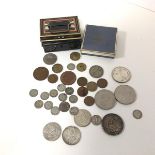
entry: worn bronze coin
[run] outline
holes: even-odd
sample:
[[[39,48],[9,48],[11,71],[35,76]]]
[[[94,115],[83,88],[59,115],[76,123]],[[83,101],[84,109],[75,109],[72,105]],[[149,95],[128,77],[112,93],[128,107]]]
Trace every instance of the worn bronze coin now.
[[[97,82],[98,87],[103,88],[107,87],[108,83],[106,79],[101,78],[101,80],[100,78]]]
[[[84,77],[80,77],[79,79],[78,77],[77,84],[80,86],[86,86],[87,82],[87,79]]]
[[[60,64],[54,64],[52,68],[52,71],[55,73],[59,73],[63,70],[63,66]]]
[[[86,98],[85,96],[84,102],[87,106],[91,106],[95,103],[95,99],[93,97],[89,96],[87,96]]]
[[[48,69],[44,67],[39,67],[35,69],[33,73],[33,75],[35,79],[40,81],[44,80],[48,77],[49,73]]]
[[[85,63],[80,63],[78,64],[77,65],[77,70],[81,72],[85,71],[87,67]]]
[[[48,77],[48,81],[51,83],[56,83],[58,80],[58,76],[55,74],[50,74]]]
[[[70,108],[70,104],[67,102],[61,102],[59,106],[59,110],[63,112],[67,112]]]
[[[64,72],[63,72],[60,78],[61,82],[65,85],[71,85],[76,81],[76,77],[75,73],[74,73],[71,71],[66,71]]]
[[[88,93],[88,89],[85,87],[79,87],[77,91],[78,95],[82,97],[86,96]]]
[[[70,55],[70,59],[74,61],[76,61],[80,59],[80,53],[78,52],[72,52]]]
[[[96,91],[97,89],[97,84],[95,82],[91,81],[92,82],[88,82],[87,85],[87,89],[92,92]]]

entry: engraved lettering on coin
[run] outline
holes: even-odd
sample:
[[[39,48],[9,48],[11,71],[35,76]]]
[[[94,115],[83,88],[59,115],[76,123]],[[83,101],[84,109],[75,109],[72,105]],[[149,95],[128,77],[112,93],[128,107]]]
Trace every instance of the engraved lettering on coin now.
[[[69,112],[70,112],[71,115],[77,115],[79,111],[79,108],[77,107],[71,107]]]
[[[108,83],[106,79],[101,78],[101,80],[100,78],[97,82],[98,87],[103,88],[107,87]]]
[[[74,70],[75,69],[75,65],[73,63],[69,63],[67,66],[68,70]]]
[[[80,64],[77,64],[77,70],[81,72],[85,71],[87,67],[86,64],[82,63],[78,63]]]
[[[40,96],[41,99],[43,100],[47,100],[49,97],[49,93],[47,92],[42,92]]]
[[[57,89],[61,92],[65,91],[66,87],[64,84],[59,84],[57,87]]]
[[[32,97],[36,97],[38,94],[38,90],[36,89],[32,89],[29,91],[29,95]]]
[[[53,106],[53,102],[51,101],[47,101],[44,103],[44,107],[46,110],[50,110]]]
[[[52,107],[51,112],[52,115],[58,115],[60,112],[59,108],[57,106],[53,106],[55,107]]]
[[[88,89],[85,87],[79,87],[77,91],[78,95],[82,97],[86,96],[88,93]]]
[[[93,125],[100,125],[102,120],[102,118],[98,115],[94,115],[91,117],[91,121]]]
[[[79,79],[78,77],[77,84],[80,86],[86,86],[87,84],[87,79],[84,77],[80,77]]]
[[[47,53],[49,54],[46,54],[43,58],[44,63],[48,65],[54,64],[57,60],[57,56],[56,55],[52,53]]]
[[[85,96],[84,102],[87,106],[91,106],[95,103],[95,99],[93,97],[89,96],[87,96],[86,98]]]
[[[38,109],[43,107],[43,101],[41,100],[37,100],[34,105],[36,109],[37,108]]]
[[[48,77],[48,82],[51,83],[56,83],[58,80],[58,76],[55,74],[50,74]]]
[[[59,106],[59,110],[63,112],[67,112],[70,108],[70,104],[67,102],[61,102]]]
[[[78,52],[72,52],[70,55],[70,59],[74,61],[76,61],[80,59],[80,53]]]
[[[142,113],[140,110],[137,109],[133,111],[133,117],[137,119],[141,119],[143,114]]]
[[[71,87],[67,87],[65,90],[66,94],[68,95],[72,95],[74,93],[74,89]]]
[[[78,101],[78,97],[76,95],[72,95],[69,97],[69,101],[72,103],[76,103]]]
[[[61,95],[60,93],[58,97],[60,101],[66,101],[67,99],[67,95],[65,93],[61,93]]]
[[[104,71],[103,68],[97,65],[93,65],[95,66],[92,66],[89,70],[90,75],[95,78],[99,78],[103,76]]]
[[[55,73],[59,73],[63,70],[63,66],[60,64],[54,64],[52,68],[52,71]]]
[[[95,82],[91,81],[92,82],[88,82],[87,85],[87,89],[92,92],[96,91],[97,89],[97,84]]]
[[[58,91],[56,89],[52,89],[50,92],[50,96],[52,97],[56,97],[58,95]]]

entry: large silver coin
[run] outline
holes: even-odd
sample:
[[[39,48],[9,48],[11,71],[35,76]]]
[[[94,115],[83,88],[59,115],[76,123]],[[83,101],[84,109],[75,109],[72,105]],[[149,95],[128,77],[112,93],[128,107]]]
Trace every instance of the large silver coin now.
[[[95,78],[99,78],[103,75],[104,71],[103,68],[97,65],[93,65],[95,66],[92,66],[89,70],[90,75]]]
[[[29,93],[30,96],[32,97],[36,97],[38,94],[38,90],[36,89],[31,89]]]
[[[54,122],[53,122],[46,124],[44,128],[43,129],[43,135],[46,140],[53,141],[57,140],[60,136],[62,131],[61,128],[61,127],[58,123]]]
[[[91,117],[91,121],[93,125],[100,125],[102,120],[102,118],[98,115],[94,115]]]
[[[66,101],[67,99],[67,95],[65,93],[61,93],[61,95],[60,93],[58,97],[60,101]]]
[[[80,109],[77,115],[74,116],[74,120],[75,124],[81,127],[84,127],[89,125],[91,121],[91,113],[88,111],[84,109]]]
[[[51,101],[47,101],[44,103],[44,107],[46,110],[50,110],[53,106],[53,102]]]
[[[111,93],[111,91],[106,89],[101,89],[103,90],[100,90],[96,93],[95,98],[95,102],[98,107],[102,109],[107,110],[112,109],[116,104],[116,100],[114,95],[112,91]]]
[[[57,56],[56,55],[52,53],[47,53],[49,54],[46,54],[43,58],[44,63],[48,65],[54,64],[57,60]]]
[[[76,95],[72,95],[69,97],[69,101],[72,103],[76,103],[78,101],[78,97]]]
[[[55,106],[53,108],[52,106],[51,113],[53,115],[58,115],[60,112],[59,107]]]
[[[114,68],[112,72],[112,76],[114,80],[120,83],[123,83],[128,82],[131,78],[131,73],[127,68],[119,66],[119,67]]]
[[[56,97],[58,95],[58,91],[56,89],[52,89],[50,92],[50,96],[52,97]]]
[[[79,111],[79,108],[77,107],[71,107],[69,112],[70,112],[71,115],[77,115]]]
[[[81,133],[80,129],[74,126],[69,126],[65,128],[62,134],[62,137],[65,143],[69,145],[74,145],[78,143],[80,141],[81,137]]]
[[[141,119],[143,114],[142,113],[140,110],[137,109],[133,111],[133,117],[137,119]]]
[[[40,96],[41,99],[43,100],[47,100],[49,97],[49,93],[47,92],[42,92]]]
[[[57,89],[61,92],[65,91],[66,87],[64,84],[59,84],[57,87]]]
[[[136,94],[135,90],[131,87],[127,85],[122,85],[118,86],[115,90],[115,94],[114,92],[117,101],[120,103],[125,104],[123,105],[128,105],[133,103],[136,99]]]

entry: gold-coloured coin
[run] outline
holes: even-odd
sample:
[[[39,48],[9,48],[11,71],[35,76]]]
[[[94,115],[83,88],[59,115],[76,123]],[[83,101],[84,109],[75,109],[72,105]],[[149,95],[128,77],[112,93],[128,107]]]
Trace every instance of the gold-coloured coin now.
[[[59,73],[63,70],[63,66],[60,64],[54,64],[52,68],[52,71],[55,73]]]
[[[76,61],[80,59],[80,53],[78,52],[72,52],[70,55],[70,59],[74,61]]]
[[[79,63],[77,66],[77,70],[81,72],[85,71],[87,67],[86,64],[82,63]]]

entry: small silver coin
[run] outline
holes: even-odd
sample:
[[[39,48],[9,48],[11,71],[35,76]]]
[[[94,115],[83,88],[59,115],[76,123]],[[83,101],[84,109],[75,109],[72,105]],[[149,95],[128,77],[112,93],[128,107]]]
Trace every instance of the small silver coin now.
[[[79,111],[79,108],[77,107],[71,107],[69,112],[70,112],[71,115],[77,115]]]
[[[127,68],[119,66],[119,67],[114,68],[112,71],[112,76],[114,80],[120,83],[124,83],[129,81],[131,78],[131,73]]]
[[[100,90],[96,93],[95,98],[95,104],[100,108],[106,110],[112,109],[116,104],[116,100],[114,95],[112,91],[111,93],[111,91],[106,89],[101,89],[103,90]]]
[[[54,122],[53,122],[46,124],[43,129],[43,135],[45,139],[49,141],[53,141],[57,140],[60,136],[62,131],[61,128],[61,127],[58,123]]]
[[[78,143],[80,141],[81,137],[81,133],[80,129],[74,126],[69,126],[65,128],[62,134],[62,137],[65,143],[69,145],[74,145]]]
[[[78,101],[78,97],[76,95],[72,95],[69,97],[69,101],[72,103],[76,103]]]
[[[71,87],[67,87],[65,90],[66,94],[68,95],[72,95],[74,93],[74,89]]]
[[[41,99],[43,100],[47,100],[49,97],[49,93],[47,92],[42,92],[40,96]]]
[[[136,99],[136,94],[135,90],[131,87],[127,85],[122,85],[118,86],[115,90],[115,94],[114,92],[117,101],[122,104],[127,105],[132,104]]]
[[[48,65],[54,64],[57,60],[57,56],[56,55],[52,53],[47,53],[49,54],[46,54],[43,58],[44,63]]]
[[[74,70],[75,69],[75,65],[73,63],[69,63],[67,66],[68,70]]]
[[[37,108],[38,109],[43,107],[43,101],[41,100],[37,100],[34,105],[36,109]]]
[[[133,111],[133,117],[137,119],[141,119],[143,114],[142,113],[140,110],[137,109]]]
[[[102,118],[98,115],[94,115],[91,117],[91,121],[93,125],[100,125],[102,120]]]
[[[46,110],[50,110],[53,106],[53,102],[49,101],[47,101],[44,103],[44,107]]]
[[[70,104],[67,102],[61,102],[59,106],[59,110],[63,112],[67,112],[70,108]]]
[[[58,91],[56,89],[52,89],[50,92],[50,96],[52,97],[56,97],[58,95]]]
[[[60,93],[58,97],[60,101],[66,101],[67,99],[67,95],[65,93],[61,93],[61,95]]]
[[[38,94],[38,90],[36,89],[32,89],[29,91],[29,95],[32,97],[36,97]]]
[[[66,87],[64,84],[59,84],[57,87],[57,89],[61,92],[65,91]]]
[[[102,77],[104,72],[103,68],[97,65],[92,66],[89,70],[89,73],[92,77],[97,78],[98,78]]]
[[[88,110],[82,109],[80,109],[77,115],[74,116],[74,120],[75,124],[81,127],[85,127],[89,125],[91,121],[91,114]]]
[[[52,115],[58,115],[60,112],[59,108],[57,106],[53,106],[55,107],[52,107],[51,112]]]

